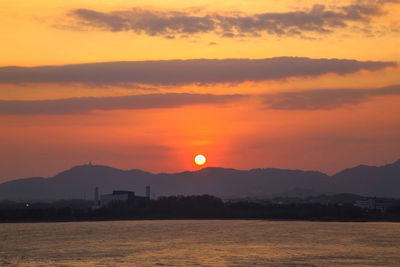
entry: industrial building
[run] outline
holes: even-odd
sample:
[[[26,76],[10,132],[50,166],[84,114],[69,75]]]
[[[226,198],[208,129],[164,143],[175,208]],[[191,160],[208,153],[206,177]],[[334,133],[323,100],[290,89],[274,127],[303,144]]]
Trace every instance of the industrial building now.
[[[101,208],[106,206],[113,202],[127,202],[133,204],[138,204],[150,199],[150,186],[146,186],[145,190],[146,192],[146,196],[136,196],[135,193],[136,192],[124,190],[114,190],[111,194],[107,194],[101,195],[99,198],[99,189],[97,186],[94,190],[94,204],[92,208],[95,209]]]

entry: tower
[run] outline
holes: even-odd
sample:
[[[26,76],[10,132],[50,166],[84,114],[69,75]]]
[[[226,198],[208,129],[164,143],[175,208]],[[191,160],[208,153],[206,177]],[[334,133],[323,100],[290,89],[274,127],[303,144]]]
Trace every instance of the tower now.
[[[97,187],[95,187],[94,192],[94,204],[95,206],[99,205],[99,188]]]
[[[146,198],[150,199],[150,186],[146,186]]]

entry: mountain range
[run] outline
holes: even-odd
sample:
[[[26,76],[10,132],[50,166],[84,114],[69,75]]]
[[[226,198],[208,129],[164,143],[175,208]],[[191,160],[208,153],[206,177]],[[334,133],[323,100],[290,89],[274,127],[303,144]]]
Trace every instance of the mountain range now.
[[[367,196],[390,197],[400,197],[400,160],[393,163],[378,167],[362,165],[344,170],[332,176],[316,171],[288,170],[272,168],[262,169],[240,170],[215,167],[209,167],[196,171],[189,171],[178,173],[163,173],[155,174],[139,170],[122,170],[106,166],[89,164],[77,166],[49,178],[37,177],[18,179],[5,182],[0,185],[0,200],[45,200],[93,198],[94,187],[98,187],[101,194],[110,193],[114,190],[128,190],[135,191],[137,195],[144,195],[146,185],[151,186],[152,196],[187,195],[209,194],[221,197],[245,197],[254,196],[261,197],[276,196],[283,192],[287,192],[296,188],[302,188],[314,193],[318,192],[331,194],[336,193],[350,193]]]

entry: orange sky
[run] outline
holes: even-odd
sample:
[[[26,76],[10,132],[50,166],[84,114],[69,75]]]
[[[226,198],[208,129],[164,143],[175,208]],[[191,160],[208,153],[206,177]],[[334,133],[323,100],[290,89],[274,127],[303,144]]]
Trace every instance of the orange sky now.
[[[51,176],[64,169],[91,161],[124,169],[139,169],[155,172],[173,172],[197,169],[192,159],[198,152],[207,156],[207,165],[243,169],[274,167],[318,170],[332,174],[344,168],[360,164],[384,164],[400,159],[400,69],[399,64],[400,30],[400,3],[376,1],[270,1],[243,0],[228,1],[147,1],[145,5],[138,1],[119,0],[115,1],[84,0],[65,1],[45,0],[30,1],[0,0],[0,34],[3,40],[0,45],[0,181],[29,176]],[[103,62],[129,61],[134,65],[117,64],[110,66]],[[195,61],[198,59],[220,59],[220,61]],[[130,73],[136,65],[140,74]],[[56,66],[77,64],[60,69]],[[234,63],[227,59],[240,59]],[[7,66],[34,68],[11,68]]]

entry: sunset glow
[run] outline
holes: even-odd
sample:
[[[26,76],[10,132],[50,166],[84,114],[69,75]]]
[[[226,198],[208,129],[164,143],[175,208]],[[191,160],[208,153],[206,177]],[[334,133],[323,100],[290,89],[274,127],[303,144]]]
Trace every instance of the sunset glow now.
[[[143,5],[128,0],[102,1],[1,0],[0,20],[3,26],[0,33],[5,41],[0,43],[1,58],[0,67],[0,181],[27,176],[49,176],[69,167],[91,161],[124,169],[140,169],[152,172],[176,172],[195,169],[191,151],[207,151],[215,166],[243,169],[274,167],[281,168],[318,170],[332,174],[347,167],[362,164],[386,164],[398,158],[400,149],[400,112],[399,21],[400,3],[396,1],[285,1],[255,1],[251,0],[215,1],[152,0]]]

